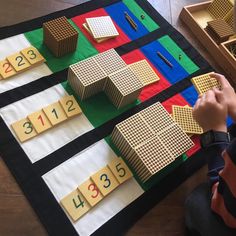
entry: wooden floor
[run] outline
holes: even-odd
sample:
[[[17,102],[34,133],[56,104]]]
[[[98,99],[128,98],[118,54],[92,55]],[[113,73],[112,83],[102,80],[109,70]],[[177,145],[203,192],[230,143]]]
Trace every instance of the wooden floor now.
[[[184,202],[187,196],[192,190],[196,186],[200,183],[206,180],[206,174],[207,168],[204,167],[166,197],[163,201],[158,204],[137,222],[127,233],[128,236],[135,235],[180,236],[184,236]],[[18,186],[16,182],[1,159],[0,160],[0,236],[7,236],[15,235],[20,236],[42,236],[47,235],[43,227]],[[26,0],[10,0],[6,1],[1,1],[0,14],[0,27],[13,24],[24,21],[56,11],[70,7],[87,0],[36,0],[32,1]],[[157,10],[185,36],[213,66],[219,70],[219,68],[203,47],[198,43],[187,29],[178,19],[179,13],[183,6],[199,2],[202,0],[149,0]]]

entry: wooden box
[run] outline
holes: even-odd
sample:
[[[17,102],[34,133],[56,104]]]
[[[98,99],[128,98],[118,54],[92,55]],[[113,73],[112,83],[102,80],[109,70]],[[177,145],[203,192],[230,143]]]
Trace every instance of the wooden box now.
[[[228,44],[235,41],[231,39],[235,37],[235,35],[228,40],[229,41],[224,42],[219,45],[214,41],[206,31],[207,22],[214,20],[214,17],[209,13],[208,8],[212,1],[208,1],[206,2],[200,3],[192,5],[187,6],[183,8],[180,14],[180,18],[191,30],[196,37],[213,57],[215,60],[222,68],[225,72],[226,76],[232,81],[234,86],[236,87],[236,76],[235,78],[236,70],[236,63],[235,59],[231,54],[227,47]]]

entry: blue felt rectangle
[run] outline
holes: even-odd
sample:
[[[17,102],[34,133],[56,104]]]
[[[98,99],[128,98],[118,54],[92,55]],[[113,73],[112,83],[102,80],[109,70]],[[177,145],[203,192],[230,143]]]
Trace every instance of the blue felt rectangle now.
[[[173,84],[185,78],[189,75],[188,73],[175,59],[158,41],[155,41],[142,47],[141,50],[144,54],[153,64],[164,76],[171,84]],[[157,52],[160,52],[173,66],[171,67],[167,65],[167,63],[157,55]]]
[[[143,36],[149,33],[149,32],[146,28],[136,17],[123,2],[118,2],[118,3],[110,5],[110,6],[104,8],[105,10],[116,23],[126,34],[130,39],[134,40]],[[137,30],[133,29],[132,27],[125,17],[125,12],[129,13],[128,14],[133,20],[137,25]]]

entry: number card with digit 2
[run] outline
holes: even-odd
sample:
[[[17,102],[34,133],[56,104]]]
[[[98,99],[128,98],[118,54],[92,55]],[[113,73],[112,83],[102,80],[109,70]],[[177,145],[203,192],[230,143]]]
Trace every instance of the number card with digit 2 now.
[[[4,80],[5,79],[8,78],[16,74],[16,72],[12,65],[8,62],[10,61],[5,60],[1,60],[3,61],[0,61],[0,74]]]
[[[11,64],[17,72],[22,71],[28,68],[29,66],[30,68],[30,64],[24,56],[20,53],[17,53],[7,57],[7,59]]]
[[[72,117],[81,113],[82,113],[82,111],[74,97],[75,96],[69,95],[71,96],[66,96],[59,101],[63,108],[66,113],[66,114],[68,117]]]

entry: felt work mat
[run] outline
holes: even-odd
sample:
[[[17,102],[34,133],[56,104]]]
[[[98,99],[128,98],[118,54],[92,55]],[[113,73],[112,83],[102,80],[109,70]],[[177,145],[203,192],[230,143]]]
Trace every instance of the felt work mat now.
[[[180,33],[175,29],[145,0],[95,0],[16,25],[0,28],[0,60],[31,45],[37,48],[47,61],[42,65],[0,82],[0,154],[10,170],[50,235],[107,235],[120,235],[152,207],[189,176],[204,164],[204,158],[199,147],[198,137],[192,137],[195,143],[194,147],[166,168],[156,174],[152,180],[144,184],[135,177],[117,189],[77,222],[73,222],[60,205],[60,200],[73,190],[94,172],[106,165],[117,152],[110,142],[109,136],[116,124],[158,101],[171,113],[171,105],[188,105],[193,106],[197,98],[197,93],[191,83],[190,78],[213,70],[209,65]],[[82,102],[77,98],[83,112],[82,116],[57,127],[23,144],[19,143],[12,130],[10,124],[45,106],[59,100],[63,95],[74,94],[67,81],[67,73],[69,65],[104,51],[114,48],[127,64],[146,59],[161,79],[160,81],[144,88],[137,101],[130,105],[118,110],[111,104],[105,95],[101,93]],[[77,51],[56,59],[43,43],[42,23],[61,16],[66,16],[75,29],[79,32]],[[95,42],[82,26],[86,17],[111,16],[120,36],[101,43]],[[124,11],[128,13],[137,24],[138,30],[134,30],[124,17]],[[170,68],[157,54],[159,50],[174,67]]]

